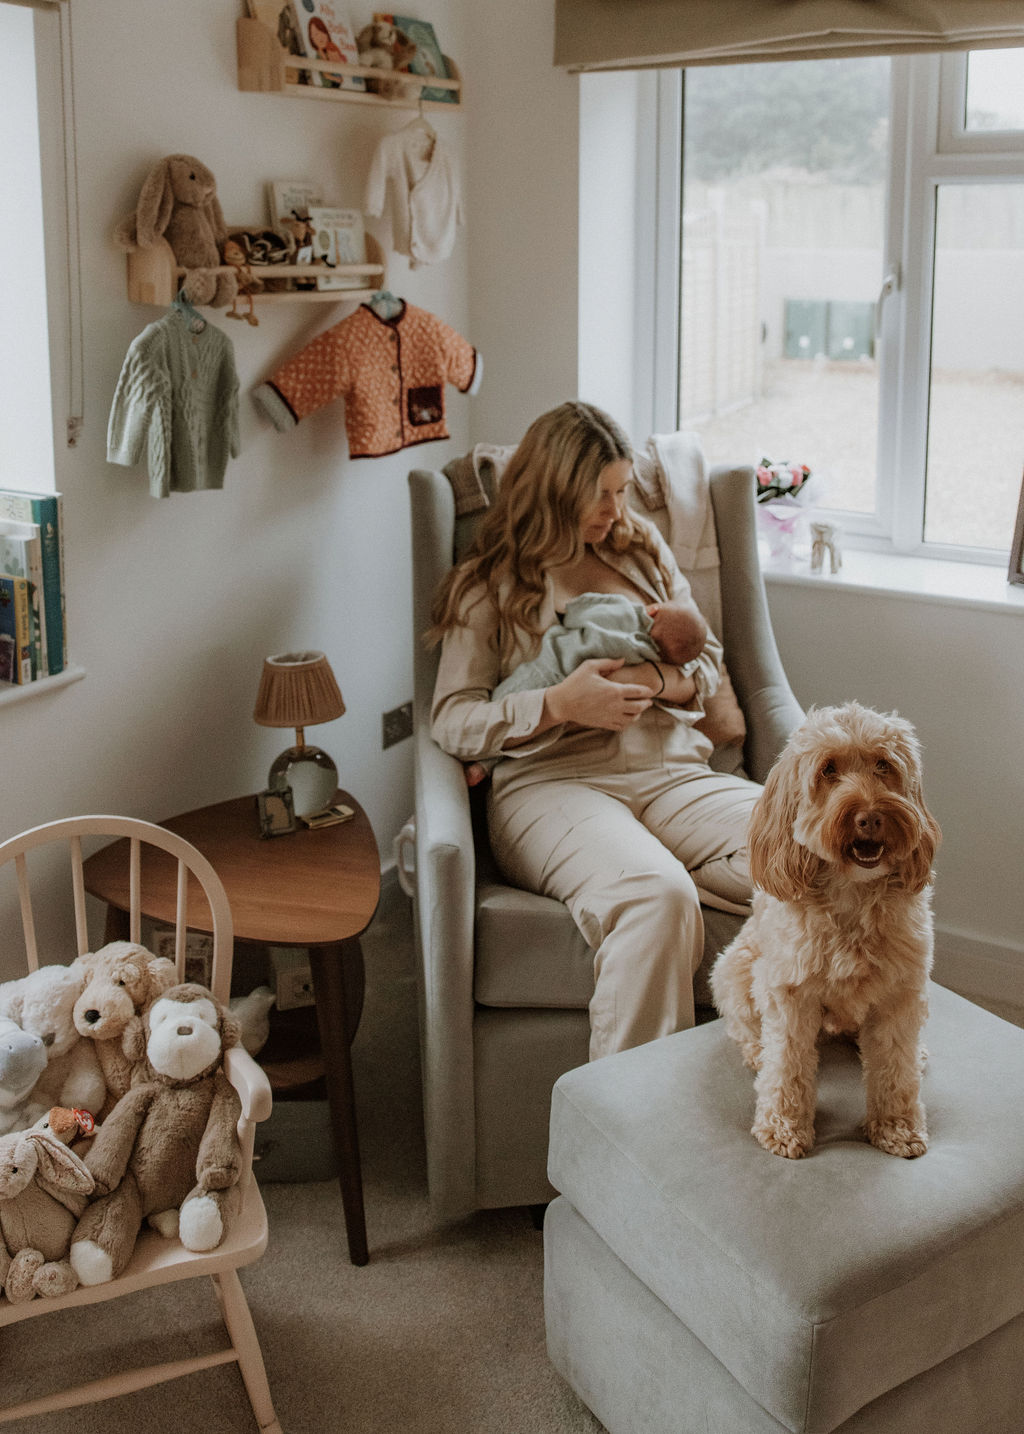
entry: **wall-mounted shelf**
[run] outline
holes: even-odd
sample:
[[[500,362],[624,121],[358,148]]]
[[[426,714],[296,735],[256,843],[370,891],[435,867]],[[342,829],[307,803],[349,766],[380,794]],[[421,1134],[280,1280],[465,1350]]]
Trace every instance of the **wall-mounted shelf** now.
[[[286,52],[269,29],[256,19],[238,17],[236,33],[239,90],[247,92],[272,93],[392,108],[453,110],[461,106],[461,77],[449,56],[443,56],[453,78],[421,77],[403,71],[399,74],[372,67],[347,64],[343,67],[346,76],[379,79],[394,77],[401,80],[402,87],[415,92],[391,98],[371,93],[287,82],[286,71],[338,73],[339,63],[298,56]],[[422,101],[418,92],[425,88],[453,90],[457,104],[430,100]]]
[[[284,292],[259,292],[253,296],[257,305],[289,303],[330,303],[359,302],[385,286],[386,268],[380,243],[370,234],[366,234],[367,263],[329,267],[322,264],[252,266],[251,273],[263,279],[297,278],[308,279],[321,275],[358,277],[365,281],[362,286],[344,289],[291,290]],[[177,265],[173,252],[166,240],[160,240],[157,244],[127,252],[127,284],[129,301],[167,307],[178,292],[181,279],[186,271]],[[216,272],[239,272],[233,266],[223,265]]]

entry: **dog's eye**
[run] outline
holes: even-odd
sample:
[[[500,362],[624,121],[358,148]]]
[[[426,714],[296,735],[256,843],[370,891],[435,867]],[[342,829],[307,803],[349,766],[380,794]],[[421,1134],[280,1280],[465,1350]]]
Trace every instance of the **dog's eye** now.
[[[891,770],[891,766],[889,762],[886,758],[882,757],[877,759],[875,766],[876,772],[880,775],[887,775]]]
[[[835,778],[837,774],[837,768],[834,760],[828,759],[822,766],[820,770],[820,776],[826,780],[831,780]]]

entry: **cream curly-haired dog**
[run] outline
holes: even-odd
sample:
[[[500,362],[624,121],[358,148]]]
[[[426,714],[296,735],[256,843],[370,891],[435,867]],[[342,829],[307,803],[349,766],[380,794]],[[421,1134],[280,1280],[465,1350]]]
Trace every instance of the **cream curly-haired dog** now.
[[[927,980],[932,958],[931,865],[941,834],[922,797],[919,745],[911,725],[895,714],[883,715],[855,704],[813,710],[793,735],[771,771],[750,823],[749,850],[754,894],[752,916],[716,961],[710,978],[715,1005],[755,1074],[756,1110],[752,1133],[767,1151],[797,1159],[813,1147],[818,1036],[849,1034],[858,1042],[866,1088],[866,1137],[879,1149],[908,1159],[926,1152],[926,1116],[920,1098],[921,1032],[927,1013]]]

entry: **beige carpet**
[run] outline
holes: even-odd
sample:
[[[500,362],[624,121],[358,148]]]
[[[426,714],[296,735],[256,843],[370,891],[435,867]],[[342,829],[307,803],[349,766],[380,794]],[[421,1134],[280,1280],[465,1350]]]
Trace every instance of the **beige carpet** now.
[[[596,1434],[603,1429],[554,1371],[545,1355],[542,1301],[542,1238],[524,1211],[487,1212],[441,1229],[431,1219],[426,1197],[409,902],[395,886],[387,886],[378,915],[364,938],[367,978],[366,1008],[354,1048],[371,1263],[360,1270],[349,1265],[339,1192],[335,1181],[264,1185],[271,1244],[262,1261],[241,1273],[265,1358],[283,1434]],[[197,1281],[81,1311],[35,1318],[0,1332],[1,1400],[8,1403],[54,1387],[53,1370],[72,1379],[100,1377],[124,1362],[176,1357],[171,1335],[195,1351],[223,1344],[212,1293]],[[108,1402],[5,1426],[15,1434],[108,1434],[112,1430],[141,1434],[252,1434],[256,1427],[236,1368],[226,1366]]]

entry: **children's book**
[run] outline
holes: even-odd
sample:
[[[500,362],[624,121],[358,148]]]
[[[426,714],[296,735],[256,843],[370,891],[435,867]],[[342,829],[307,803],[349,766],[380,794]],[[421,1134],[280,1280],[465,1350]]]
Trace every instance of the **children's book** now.
[[[334,267],[347,264],[362,264],[366,262],[365,232],[362,212],[352,209],[312,206],[309,213],[313,229],[313,249],[315,261]],[[363,288],[366,284],[366,276],[352,275],[320,275],[317,280],[319,290],[338,290]]]
[[[284,180],[268,182],[268,197],[271,227],[287,239],[292,250],[290,262],[294,264],[313,263],[313,228],[310,218],[310,209],[323,203],[319,182],[310,180]],[[296,279],[291,281],[297,289],[312,289],[316,287],[315,280]]]
[[[25,577],[0,575],[0,681],[20,685],[31,683],[35,676],[33,659],[31,583]]]
[[[374,12],[374,20],[392,24],[405,33],[416,46],[416,52],[408,65],[408,72],[421,76],[435,76],[439,78],[452,78],[446,61],[438,43],[433,27],[429,22],[402,15],[386,12]],[[458,104],[458,92],[446,88],[424,87],[420,95],[424,101]]]
[[[340,0],[295,0],[295,7],[305,54],[310,58],[339,62],[340,70],[318,71],[310,73],[310,81],[323,87],[365,91],[366,83],[363,77],[344,75],[345,64],[359,64],[358,50],[347,8]]]
[[[42,554],[39,524],[23,523],[8,519],[0,519],[0,574],[27,578],[31,586],[32,616],[32,634],[35,670],[38,676],[48,675],[46,656],[46,632],[41,610],[43,591]]]
[[[0,518],[39,525],[42,556],[41,618],[45,629],[47,675],[54,675],[62,671],[68,662],[67,630],[64,573],[65,567],[63,517],[63,502],[61,493],[36,493],[25,491],[0,489]]]

